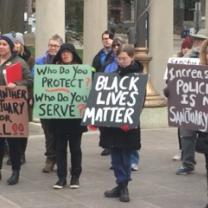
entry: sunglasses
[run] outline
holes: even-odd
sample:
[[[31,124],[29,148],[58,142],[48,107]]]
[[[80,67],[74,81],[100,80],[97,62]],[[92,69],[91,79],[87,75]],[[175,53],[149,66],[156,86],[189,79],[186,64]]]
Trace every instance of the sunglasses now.
[[[112,47],[117,47],[115,46],[119,47],[122,45],[120,44],[112,44]]]

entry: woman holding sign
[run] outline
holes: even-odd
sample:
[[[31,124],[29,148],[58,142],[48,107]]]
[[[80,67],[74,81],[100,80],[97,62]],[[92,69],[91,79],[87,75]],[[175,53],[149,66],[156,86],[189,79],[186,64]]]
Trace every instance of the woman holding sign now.
[[[82,133],[88,129],[80,125],[82,119],[74,119],[76,118],[66,119],[61,118],[59,119],[52,119],[52,130],[56,138],[56,156],[58,181],[56,183],[53,187],[55,189],[62,189],[67,183],[67,145],[69,145],[71,156],[71,167],[70,171],[71,173],[70,188],[74,189],[79,188],[79,179],[82,169],[81,163],[82,159],[81,142]],[[57,64],[67,65],[76,64],[82,64],[82,61],[78,55],[74,46],[71,44],[64,43],[61,47],[54,59],[54,63]]]
[[[130,200],[129,196],[128,187],[128,183],[131,179],[131,157],[132,151],[140,149],[141,144],[140,143],[140,127],[133,129],[129,129],[128,125],[124,125],[119,128],[109,127],[102,127],[102,133],[100,139],[100,145],[104,148],[111,148],[111,154],[112,164],[114,172],[116,179],[117,186],[111,190],[109,190],[104,193],[105,197],[111,198],[114,197],[118,197],[121,202],[127,202]],[[116,72],[121,76],[125,76],[131,73],[143,73],[143,67],[141,63],[134,60],[134,48],[129,45],[123,45],[118,49],[117,54],[118,68]]]
[[[199,153],[204,153],[205,157],[207,180],[207,191],[208,189],[208,132],[198,132],[198,137],[196,143],[196,151],[201,152]],[[205,40],[202,44],[202,46],[200,52],[200,64],[204,65],[208,65],[208,40]],[[207,208],[208,208],[208,204],[204,207]]]
[[[14,43],[11,37],[7,35],[4,35],[0,36],[0,85],[2,86],[6,86],[7,88],[8,89],[12,91],[17,86],[22,86],[31,87],[32,85],[32,78],[30,74],[30,72],[27,65],[24,60],[19,57],[14,53],[13,52],[14,47]],[[14,138],[11,132],[7,132],[6,131],[7,135],[10,134],[10,137],[8,138],[9,150],[9,155],[11,159],[12,170],[12,174],[10,178],[9,177],[7,181],[8,185],[13,185],[17,183],[18,183],[21,164],[20,160],[21,156],[22,145],[24,138]],[[0,138],[0,175],[1,177],[1,172],[3,157],[3,151],[5,142],[3,141],[7,138],[6,136],[2,136],[2,138]],[[15,71],[14,67],[12,72],[10,69],[10,78],[14,80],[12,81],[8,81],[7,70],[11,66],[16,64],[21,66],[21,71],[15,72]],[[15,113],[20,115],[21,111],[18,112],[18,108],[14,106],[13,107],[13,111],[9,110],[12,112],[17,112]],[[2,113],[9,113],[6,111],[10,111],[6,108],[2,107],[1,109]],[[16,80],[15,79],[14,81],[15,77],[19,77]],[[5,133],[0,135],[6,135]],[[7,77],[7,81],[6,79],[5,77]]]
[[[119,49],[124,43],[124,41],[119,37],[117,37],[113,39],[112,48],[113,53],[112,54],[110,59],[105,63],[103,67],[103,71],[106,73],[113,73],[117,71],[118,69],[117,53]],[[131,167],[132,171],[136,171],[138,170],[139,160],[139,152],[137,150],[133,150],[131,156]],[[102,134],[102,127],[100,130],[100,134]],[[111,169],[113,168],[112,166]]]

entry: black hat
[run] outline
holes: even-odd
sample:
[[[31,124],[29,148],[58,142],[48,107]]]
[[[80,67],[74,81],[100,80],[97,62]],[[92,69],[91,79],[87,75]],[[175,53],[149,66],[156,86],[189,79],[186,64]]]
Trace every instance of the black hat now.
[[[11,52],[13,52],[14,47],[14,43],[10,37],[6,34],[0,36],[0,40],[3,40],[7,42],[10,48]]]
[[[54,58],[53,63],[61,63],[61,55],[64,51],[68,51],[72,53],[73,55],[73,61],[71,61],[75,64],[82,64],[82,61],[77,52],[73,44],[67,43],[63,43],[65,44],[62,44],[59,50]]]

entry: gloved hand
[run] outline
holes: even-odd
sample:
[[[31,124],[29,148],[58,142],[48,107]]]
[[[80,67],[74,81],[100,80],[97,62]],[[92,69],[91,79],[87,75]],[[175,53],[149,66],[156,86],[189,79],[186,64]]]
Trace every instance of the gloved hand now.
[[[87,126],[89,130],[96,131],[97,129],[98,128],[94,125],[89,125]]]
[[[128,125],[126,124],[123,125],[119,128],[125,132],[129,131],[130,130]]]

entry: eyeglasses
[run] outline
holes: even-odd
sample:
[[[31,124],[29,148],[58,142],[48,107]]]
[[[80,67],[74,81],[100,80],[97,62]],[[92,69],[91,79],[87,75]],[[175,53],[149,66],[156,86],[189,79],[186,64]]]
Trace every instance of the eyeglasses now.
[[[102,40],[109,40],[111,38],[107,37],[109,38],[102,38]]]
[[[112,44],[112,47],[117,47],[115,46],[119,47],[122,45],[120,44]]]
[[[52,48],[52,47],[57,48],[61,47],[60,46],[60,45],[51,44],[47,45]]]

